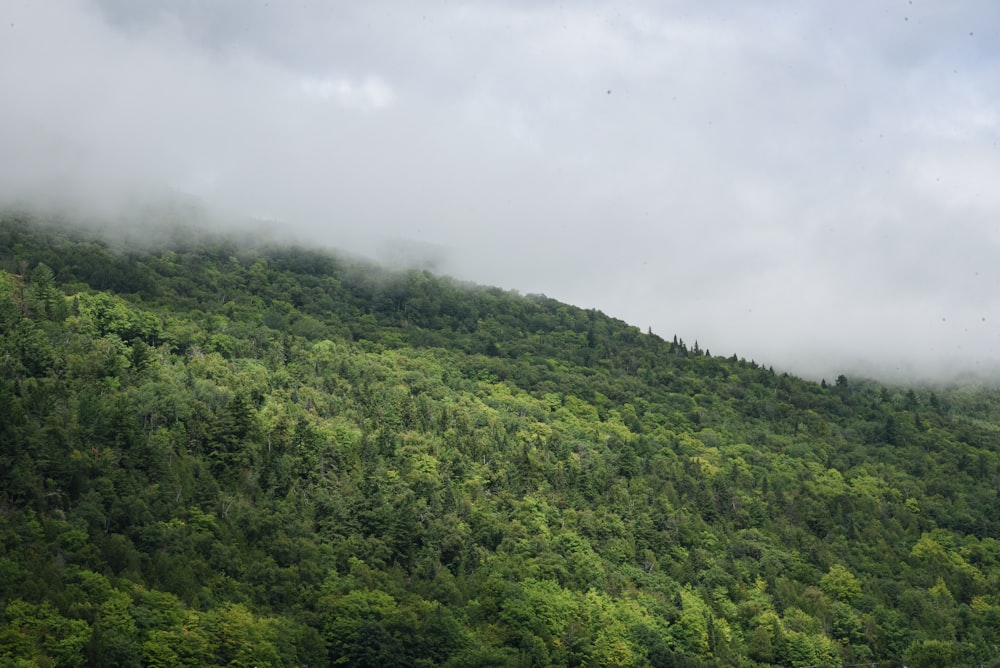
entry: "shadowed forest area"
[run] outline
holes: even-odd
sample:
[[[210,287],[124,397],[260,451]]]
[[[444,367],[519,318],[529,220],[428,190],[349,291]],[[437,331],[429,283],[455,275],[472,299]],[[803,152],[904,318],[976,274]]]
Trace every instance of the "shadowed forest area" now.
[[[8,213],[0,221],[0,661],[3,665],[230,666],[911,666],[1000,666],[1000,392],[990,387],[897,388],[843,376],[819,384],[641,330],[598,312],[415,271],[392,271],[333,253],[246,241],[179,228],[156,244],[130,244]]]

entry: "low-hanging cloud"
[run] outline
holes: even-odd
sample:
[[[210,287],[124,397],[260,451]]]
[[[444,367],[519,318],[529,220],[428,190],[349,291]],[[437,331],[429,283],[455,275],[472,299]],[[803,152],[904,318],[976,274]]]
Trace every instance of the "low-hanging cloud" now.
[[[312,4],[87,0],[1,1],[0,81],[6,100],[0,111],[0,195],[7,202],[57,203],[105,216],[145,193],[170,188],[240,215],[280,220],[290,236],[370,254],[385,248],[434,248],[434,265],[460,277],[595,307],[659,333],[815,377],[859,370],[930,378],[946,371],[993,370],[1000,355],[1000,196],[1000,57],[995,49],[1000,12],[992,3],[871,3],[846,11],[841,3],[554,3],[544,2]]]

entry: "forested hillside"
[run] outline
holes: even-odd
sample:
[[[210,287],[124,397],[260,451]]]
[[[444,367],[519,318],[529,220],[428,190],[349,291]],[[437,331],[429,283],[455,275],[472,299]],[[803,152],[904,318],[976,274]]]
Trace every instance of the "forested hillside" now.
[[[841,376],[828,384],[805,381],[738,358],[727,358],[555,300],[465,284],[421,271],[393,272],[330,253],[250,243],[181,230],[160,245],[126,246],[7,214],[0,222],[0,665],[230,666],[907,666],[1000,666],[1000,393],[986,388],[897,389]]]

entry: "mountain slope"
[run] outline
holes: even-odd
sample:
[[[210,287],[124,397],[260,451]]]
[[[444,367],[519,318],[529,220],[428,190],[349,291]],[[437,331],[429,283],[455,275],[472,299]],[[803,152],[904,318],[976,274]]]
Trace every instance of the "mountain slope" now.
[[[61,665],[688,665],[980,665],[995,661],[1000,623],[1000,399],[988,389],[901,390],[847,380],[816,384],[652,335],[593,311],[413,271],[393,272],[329,253],[255,244],[183,230],[156,247],[116,244],[9,215],[0,224],[0,657]]]

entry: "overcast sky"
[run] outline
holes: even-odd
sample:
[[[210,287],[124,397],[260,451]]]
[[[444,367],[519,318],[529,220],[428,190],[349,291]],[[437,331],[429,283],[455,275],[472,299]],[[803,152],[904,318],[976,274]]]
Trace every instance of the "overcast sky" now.
[[[994,0],[700,1],[297,2],[234,0],[0,0],[0,201],[63,201],[108,212],[129,193],[170,191],[198,198],[237,215],[277,221],[290,236],[374,255],[413,252],[458,277],[596,308],[653,332],[816,378],[860,369],[928,377],[943,370],[998,369],[1000,332],[1000,4]]]

